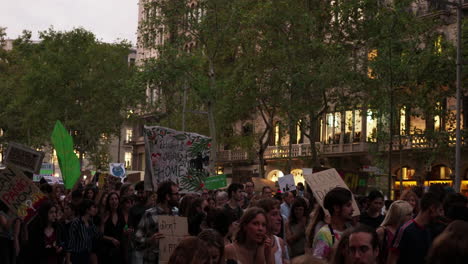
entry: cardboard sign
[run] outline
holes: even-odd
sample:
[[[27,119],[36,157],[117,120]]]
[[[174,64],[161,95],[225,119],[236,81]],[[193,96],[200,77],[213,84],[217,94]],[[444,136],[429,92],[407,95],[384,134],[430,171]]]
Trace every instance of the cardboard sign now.
[[[163,263],[167,262],[180,241],[186,236],[188,236],[188,223],[186,217],[173,216],[163,215],[158,216],[158,221],[159,233],[163,233],[164,238],[159,241],[159,263]]]
[[[44,153],[35,150],[17,143],[10,142],[6,151],[5,159],[4,163],[8,166],[8,165],[12,165],[19,169],[32,173],[39,174],[40,170],[44,156]]]
[[[323,201],[328,191],[337,187],[341,187],[345,188],[349,190],[348,186],[345,183],[341,177],[335,169],[330,169],[323,171],[309,175],[303,175],[307,183],[310,187],[315,197],[324,210],[327,215],[330,213],[323,207]],[[353,197],[352,203],[354,210],[353,216],[357,216],[360,215],[360,212],[356,202]]]
[[[8,167],[5,169],[0,171],[0,199],[22,220],[26,223],[30,221],[37,213],[37,211],[40,206],[47,198],[34,184],[31,180],[26,177],[20,170],[12,167]]]
[[[204,179],[210,175],[208,171],[211,143],[211,138],[194,133],[183,132],[163,127],[155,126],[149,127],[145,126],[144,132],[145,140],[145,151],[148,171],[145,172],[145,188],[152,190],[156,190],[159,183],[165,181],[169,180],[179,185],[181,192],[199,192],[204,186]]]
[[[124,163],[110,163],[109,166],[109,171],[111,175],[116,177],[123,178],[126,176],[125,165]]]
[[[219,175],[215,176],[209,177],[204,180],[205,184],[205,189],[210,190],[214,190],[226,187],[227,185],[227,180],[226,175]]]
[[[285,192],[292,191],[296,190],[296,186],[295,184],[294,177],[292,174],[288,174],[278,178],[278,182],[280,190],[284,193]]]

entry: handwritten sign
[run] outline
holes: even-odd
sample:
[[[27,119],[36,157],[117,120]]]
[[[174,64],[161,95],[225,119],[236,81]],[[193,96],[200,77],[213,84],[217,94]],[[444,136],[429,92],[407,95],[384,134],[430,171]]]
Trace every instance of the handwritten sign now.
[[[158,222],[159,232],[163,234],[164,238],[160,240],[159,245],[159,260],[161,264],[167,262],[180,241],[186,236],[188,236],[188,223],[186,217],[172,216],[162,215],[158,217]]]
[[[20,169],[28,172],[37,174],[40,172],[42,161],[44,157],[44,153],[35,150],[17,143],[10,142],[7,149],[4,163],[7,165],[12,165]]]
[[[34,184],[31,180],[26,177],[20,170],[12,167],[8,167],[5,169],[0,171],[0,199],[22,220],[27,223],[37,214],[37,211],[40,206],[47,198]]]
[[[323,202],[326,194],[331,190],[337,187],[341,187],[345,188],[349,190],[348,186],[345,183],[341,177],[335,169],[330,169],[319,172],[307,175],[306,173],[304,176],[307,183],[310,187],[314,195],[314,196],[325,211],[326,214],[329,215],[329,212],[323,206]],[[360,215],[360,212],[356,202],[353,197],[352,201],[354,210],[353,216],[357,216]]]
[[[278,178],[278,183],[281,191],[284,192],[292,191],[296,190],[296,186],[295,184],[294,177],[292,174],[288,174]]]
[[[149,169],[145,174],[145,188],[155,190],[160,182],[169,180],[179,184],[182,192],[187,192],[200,191],[204,186],[204,179],[209,176],[208,170],[211,142],[211,138],[194,133],[182,132],[163,127],[155,126],[149,127],[145,126],[145,142],[147,166]]]

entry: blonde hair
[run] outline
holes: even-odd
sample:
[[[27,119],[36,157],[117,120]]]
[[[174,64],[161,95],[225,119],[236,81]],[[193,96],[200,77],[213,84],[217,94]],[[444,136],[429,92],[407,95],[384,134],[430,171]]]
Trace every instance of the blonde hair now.
[[[399,226],[403,224],[404,219],[406,215],[412,214],[413,210],[412,206],[407,202],[403,200],[398,200],[394,202],[393,202],[390,207],[382,223],[381,222],[381,226],[386,226],[390,225]]]

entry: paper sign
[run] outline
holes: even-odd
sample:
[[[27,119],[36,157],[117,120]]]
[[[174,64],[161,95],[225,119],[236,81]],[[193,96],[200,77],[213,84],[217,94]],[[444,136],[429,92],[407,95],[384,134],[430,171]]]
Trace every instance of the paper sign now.
[[[294,177],[292,174],[288,174],[278,178],[278,182],[280,189],[283,193],[285,192],[292,191],[296,190],[296,186],[295,184]]]
[[[304,177],[306,175],[311,175],[313,173],[313,169],[311,168],[302,168],[303,173]]]
[[[126,173],[125,168],[125,164],[123,163],[110,163],[109,166],[109,171],[111,175],[116,177],[123,178],[125,177]]]
[[[26,177],[20,170],[8,166],[5,170],[0,170],[0,199],[22,220],[27,224],[37,213],[37,211],[41,204],[48,198],[35,186],[33,182]]]
[[[5,160],[5,165],[12,165],[19,169],[32,173],[39,173],[42,163],[44,157],[44,153],[35,150],[17,143],[10,142],[6,151]]]
[[[345,183],[341,177],[335,169],[329,169],[320,172],[309,175],[304,174],[304,177],[307,183],[310,187],[314,195],[314,196],[322,207],[323,209],[323,201],[327,192],[336,187],[341,187],[345,188],[349,190],[348,186]],[[360,212],[356,202],[353,197],[352,203],[354,210],[353,216],[357,216],[360,215]],[[329,211],[324,208],[326,214],[329,215]]]
[[[188,236],[188,223],[186,217],[173,216],[163,215],[159,215],[158,218],[158,223],[159,233],[161,233],[165,236],[159,242],[159,259],[160,263],[167,262],[180,241],[186,236]]]
[[[147,127],[146,125],[144,130],[145,142],[145,151],[148,171],[145,171],[145,189],[156,190],[159,183],[169,180],[179,185],[181,192],[197,192],[204,188],[204,179],[210,175],[208,171],[211,143],[211,138],[194,133],[183,132],[163,127],[155,126]]]
[[[219,175],[215,176],[209,177],[204,180],[205,184],[205,189],[210,190],[214,190],[226,187],[227,186],[227,182],[226,175]]]
[[[33,177],[33,181],[35,182],[39,182],[41,178],[45,177],[46,176],[53,176],[54,170],[54,165],[50,163],[42,163],[39,174],[34,174]]]

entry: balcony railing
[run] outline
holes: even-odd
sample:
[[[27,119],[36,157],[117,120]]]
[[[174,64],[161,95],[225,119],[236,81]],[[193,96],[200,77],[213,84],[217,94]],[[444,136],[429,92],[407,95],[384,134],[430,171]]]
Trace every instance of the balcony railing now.
[[[241,150],[225,150],[223,151],[219,151],[218,154],[218,161],[222,162],[231,161],[247,161],[250,159],[248,153],[248,152]]]

